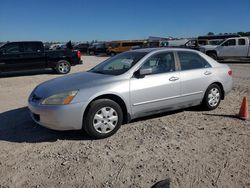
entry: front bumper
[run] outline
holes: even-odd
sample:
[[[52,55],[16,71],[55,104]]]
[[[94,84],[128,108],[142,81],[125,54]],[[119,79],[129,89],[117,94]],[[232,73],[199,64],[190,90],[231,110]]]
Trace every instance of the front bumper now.
[[[83,127],[82,126],[83,115],[85,107],[85,103],[77,103],[66,105],[41,105],[37,103],[30,101],[29,102],[28,107],[31,113],[31,116],[34,121],[42,126],[55,130],[79,130]]]

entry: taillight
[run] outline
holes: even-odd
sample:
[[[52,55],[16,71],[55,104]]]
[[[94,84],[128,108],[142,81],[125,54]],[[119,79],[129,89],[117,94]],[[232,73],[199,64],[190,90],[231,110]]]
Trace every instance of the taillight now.
[[[79,51],[77,51],[77,58],[80,59],[81,59],[81,52]]]
[[[231,68],[228,72],[228,75],[231,76],[232,76],[232,72]]]

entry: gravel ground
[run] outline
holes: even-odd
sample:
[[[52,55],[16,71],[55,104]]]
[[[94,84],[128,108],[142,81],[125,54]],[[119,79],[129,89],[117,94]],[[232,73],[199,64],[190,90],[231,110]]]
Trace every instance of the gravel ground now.
[[[44,81],[58,76],[50,70],[3,74],[0,79],[0,178],[0,187],[107,187],[150,187],[160,180],[170,179],[170,187],[230,187],[234,188],[243,187],[250,187],[250,122],[240,120],[234,117],[238,112],[243,96],[250,98],[250,64],[230,64],[233,70],[234,84],[234,89],[215,111],[202,111],[198,108],[194,108],[167,113],[136,120],[129,124],[123,125],[119,131],[112,137],[102,140],[92,140],[82,131],[72,131],[62,132],[52,131],[35,124],[30,118],[26,105],[28,96],[35,86]],[[104,57],[95,57],[87,56],[82,58],[85,64],[73,67],[71,73],[86,70],[105,59]]]

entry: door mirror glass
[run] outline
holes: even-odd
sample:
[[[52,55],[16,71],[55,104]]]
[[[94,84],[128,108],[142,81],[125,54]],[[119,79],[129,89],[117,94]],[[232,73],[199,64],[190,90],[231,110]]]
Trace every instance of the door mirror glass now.
[[[142,76],[148,75],[152,74],[153,71],[152,68],[143,68],[139,70],[139,75]]]

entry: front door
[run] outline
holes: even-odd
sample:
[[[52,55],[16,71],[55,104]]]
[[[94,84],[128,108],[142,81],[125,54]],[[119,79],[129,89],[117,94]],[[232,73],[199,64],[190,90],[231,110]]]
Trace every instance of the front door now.
[[[228,39],[228,40],[224,42],[220,47],[219,45],[217,52],[218,50],[218,57],[234,57],[235,55],[235,49],[237,48],[236,45],[236,39]]]
[[[140,69],[147,68],[152,68],[152,74],[146,76],[142,78],[140,78],[133,76],[130,81],[130,96],[132,112],[135,118],[137,117],[155,113],[165,110],[172,109],[176,107],[175,105],[179,102],[180,92],[180,77],[179,72],[176,71],[175,60],[173,52],[164,52],[153,55],[146,60],[143,64]]]

